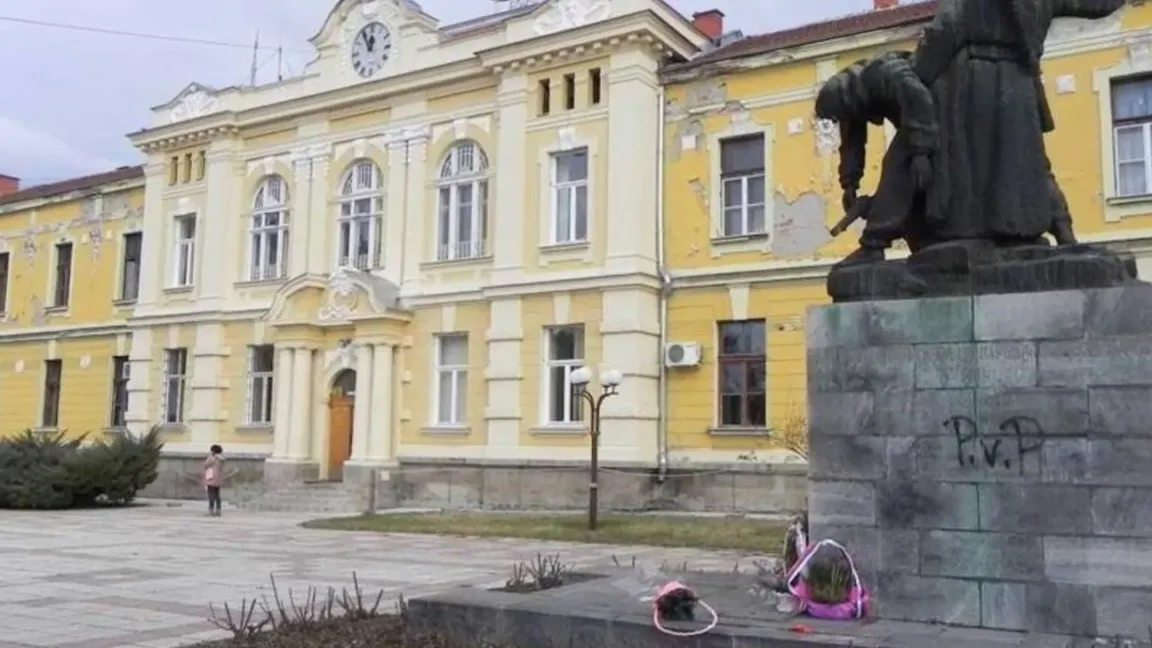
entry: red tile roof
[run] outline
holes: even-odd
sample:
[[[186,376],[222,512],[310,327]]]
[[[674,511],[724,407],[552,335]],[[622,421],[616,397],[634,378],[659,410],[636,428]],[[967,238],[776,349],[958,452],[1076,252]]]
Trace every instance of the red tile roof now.
[[[36,200],[83,190],[93,189],[105,185],[140,178],[144,175],[143,166],[125,166],[111,171],[29,187],[0,197],[0,205],[5,205],[32,200]]]
[[[935,0],[930,0],[900,5],[889,9],[875,10],[802,26],[790,29],[751,36],[701,55],[685,63],[670,66],[668,70],[682,70],[722,61],[765,54],[782,49],[811,44],[823,41],[928,21],[933,16],[937,4]]]

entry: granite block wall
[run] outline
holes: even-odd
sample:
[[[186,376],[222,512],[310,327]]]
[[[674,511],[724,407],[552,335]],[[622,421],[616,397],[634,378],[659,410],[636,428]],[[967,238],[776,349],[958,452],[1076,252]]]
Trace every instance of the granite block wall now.
[[[837,304],[812,308],[807,324],[810,440],[808,504],[813,535],[847,542],[876,596],[877,614],[884,618],[1085,636],[1145,636],[1152,619],[1152,285],[1114,289]]]

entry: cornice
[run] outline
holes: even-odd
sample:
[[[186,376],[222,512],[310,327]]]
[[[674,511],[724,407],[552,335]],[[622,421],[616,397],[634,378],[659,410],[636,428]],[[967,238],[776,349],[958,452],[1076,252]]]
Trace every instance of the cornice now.
[[[653,24],[651,13],[645,12],[630,15],[581,28],[477,52],[483,67],[495,74],[547,66],[605,55],[623,47],[632,46],[643,46],[652,50],[659,56],[665,57],[680,53],[665,41],[669,33]]]

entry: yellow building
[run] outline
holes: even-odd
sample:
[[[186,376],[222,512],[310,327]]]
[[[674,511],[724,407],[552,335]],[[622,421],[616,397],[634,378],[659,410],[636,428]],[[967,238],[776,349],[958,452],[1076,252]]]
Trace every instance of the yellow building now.
[[[93,436],[126,430],[128,363],[130,340],[128,319],[139,288],[143,216],[143,173],[139,167],[126,167],[102,174],[32,187],[0,196],[0,435],[9,435],[30,429]]]
[[[666,307],[668,352],[666,441],[669,460],[728,461],[751,454],[773,463],[794,457],[784,446],[788,431],[802,429],[805,406],[804,315],[809,306],[827,302],[824,280],[828,267],[857,245],[852,230],[831,241],[826,228],[842,216],[837,175],[837,130],[812,119],[815,94],[823,80],[854,61],[893,49],[911,49],[935,8],[933,1],[902,5],[878,0],[876,11],[742,40],[663,70],[667,99],[663,145],[664,251],[671,288]],[[1058,20],[1050,33],[1043,69],[1057,128],[1047,144],[1082,241],[1104,243],[1135,253],[1142,278],[1152,275],[1152,7],[1130,5],[1111,18],[1098,21]],[[861,193],[868,193],[877,178],[885,141],[893,132],[878,128],[869,136],[871,159]]]
[[[660,0],[551,1],[445,26],[407,0],[339,0],[312,41],[318,55],[301,76],[267,86],[216,89],[194,84],[155,111],[155,123],[131,136],[146,162],[144,278],[132,320],[129,425],[138,431],[160,421],[170,455],[199,456],[217,442],[233,457],[264,459],[264,479],[279,486],[318,478],[359,483],[404,462],[527,463],[586,459],[588,452],[588,415],[569,378],[576,367],[613,368],[623,374],[622,396],[606,403],[601,456],[608,462],[653,464],[656,456],[660,365],[657,183],[661,64],[694,56],[708,38]]]

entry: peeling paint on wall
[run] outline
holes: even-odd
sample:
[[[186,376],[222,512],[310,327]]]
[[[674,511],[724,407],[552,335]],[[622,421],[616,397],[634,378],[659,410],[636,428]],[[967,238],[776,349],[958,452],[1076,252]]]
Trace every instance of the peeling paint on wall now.
[[[674,132],[674,137],[668,147],[667,152],[668,157],[673,161],[678,160],[684,151],[692,148],[699,147],[699,141],[704,133],[704,125],[699,119],[694,119],[689,121],[680,123]],[[692,147],[688,147],[688,143],[693,143]]]
[[[817,193],[807,191],[790,202],[781,191],[774,194],[774,213],[772,253],[781,256],[800,256],[813,255],[822,247],[831,241],[825,223],[827,208],[825,197]]]

